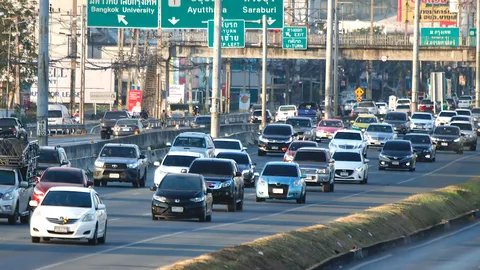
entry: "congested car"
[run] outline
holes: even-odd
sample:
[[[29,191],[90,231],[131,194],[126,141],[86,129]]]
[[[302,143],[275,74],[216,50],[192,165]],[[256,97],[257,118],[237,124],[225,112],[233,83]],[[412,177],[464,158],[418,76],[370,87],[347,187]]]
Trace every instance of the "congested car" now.
[[[396,103],[397,107],[399,105],[411,105],[411,100],[407,98],[399,98]]]
[[[472,116],[472,113],[470,109],[457,109],[455,110],[458,116]]]
[[[203,157],[200,153],[192,152],[170,152],[165,155],[162,161],[155,161],[153,166],[159,167],[155,170],[154,177],[154,188],[158,186],[165,176],[169,173],[180,173],[184,170],[188,170],[191,164],[195,159]]]
[[[297,203],[302,204],[306,203],[306,184],[303,176],[297,163],[273,162],[268,162],[265,166],[260,175],[256,187],[256,202],[262,202],[267,199],[296,200]]]
[[[436,108],[435,104],[432,100],[428,99],[423,99],[418,106],[419,113],[420,112],[434,112]]]
[[[322,112],[319,105],[317,103],[307,102],[301,102],[297,108],[297,115],[300,117],[305,117],[313,119],[315,121],[322,118]]]
[[[451,98],[447,98],[445,101],[445,106],[447,110],[455,110],[457,107],[457,103],[455,99]]]
[[[480,135],[480,108],[476,107],[474,109],[473,107],[471,111],[472,113],[472,118],[474,122],[475,126],[477,130],[477,135]]]
[[[47,168],[52,167],[71,167],[71,163],[67,156],[67,155],[63,147],[59,146],[41,146],[39,154],[37,160],[37,174],[40,176]]]
[[[131,119],[118,119],[113,128],[113,135],[118,137],[121,136],[126,136],[135,135],[143,133],[145,133],[145,128],[143,124],[140,119],[136,119],[135,118]]]
[[[416,167],[416,155],[414,151],[413,147],[410,141],[406,140],[392,140],[387,142],[382,149],[379,158],[379,170],[384,170],[388,168],[395,169],[407,169],[411,171],[415,171]]]
[[[167,142],[167,146],[171,146],[169,152],[193,152],[200,153],[204,157],[215,157],[215,145],[212,138],[209,134],[198,132],[184,132],[176,136],[172,145]]]
[[[262,132],[258,139],[258,156],[263,156],[269,153],[285,153],[292,142],[296,136],[292,126],[287,124],[270,124],[265,127]]]
[[[329,144],[329,149],[332,154],[338,149],[360,149],[363,154],[365,158],[367,155],[367,143],[365,137],[361,131],[351,130],[341,130],[336,132]]]
[[[388,104],[385,102],[376,102],[375,104],[377,108],[378,112],[378,115],[383,116],[387,114],[389,110]]]
[[[476,151],[477,145],[477,135],[476,130],[472,122],[464,121],[452,121],[449,126],[456,126],[460,128],[461,134],[464,138],[464,147],[469,147],[470,151]]]
[[[337,150],[333,155],[333,160],[335,160],[335,172],[334,174],[335,182],[348,181],[353,181],[358,182],[361,184],[368,184],[368,176],[369,160],[364,158],[361,152],[357,150]]]
[[[321,186],[323,192],[334,192],[334,170],[335,172],[334,160],[331,159],[331,154],[328,149],[318,148],[305,147],[298,149],[292,162],[298,164],[302,173],[305,177],[305,181],[308,186]]]
[[[464,144],[464,138],[461,134],[460,128],[456,126],[437,126],[434,130],[431,137],[433,142],[436,144],[436,150],[447,150],[456,152],[458,154],[463,154]]]
[[[245,187],[250,187],[255,186],[255,175],[256,163],[253,163],[248,153],[242,152],[221,152],[215,157],[217,158],[234,160],[237,163],[239,171],[241,171],[243,177]]]
[[[87,187],[92,186],[93,182],[88,177],[83,169],[76,168],[62,167],[51,167],[46,169],[39,180],[35,186],[32,199],[40,203],[48,190],[53,187],[60,186],[66,186]]]
[[[440,112],[436,118],[435,122],[435,126],[446,125],[448,125],[449,124],[452,117],[457,115],[456,111],[455,111],[444,110]]]
[[[432,132],[435,125],[435,120],[432,114],[431,113],[421,112],[415,112],[411,117],[411,123],[410,128],[411,132],[427,132],[431,133]]]
[[[262,123],[262,109],[258,109],[253,111],[250,117],[250,123]],[[268,123],[272,123],[273,121],[273,117],[269,109],[266,109],[266,122]]]
[[[349,114],[350,114],[353,108],[356,103],[356,100],[355,100],[351,99],[353,100],[348,100],[344,102],[343,108],[344,114],[348,115]]]
[[[211,116],[209,115],[202,115],[195,117],[195,118],[191,126],[193,127],[191,128],[209,128],[211,125]]]
[[[359,101],[356,105],[356,108],[361,108],[366,109],[366,113],[369,114],[376,115],[378,114],[378,110],[374,102],[369,100],[364,100],[360,102]]]
[[[398,112],[403,112],[408,114],[406,115],[410,115],[411,113],[411,106],[406,104],[399,104],[401,105],[397,105],[395,111]]]
[[[462,122],[470,122],[470,123],[474,124],[474,122],[472,118],[473,117],[468,116],[464,116],[458,115],[457,116],[453,116],[450,120],[450,123],[455,122],[461,121]]]
[[[395,131],[399,133],[405,134],[410,132],[410,126],[411,126],[410,122],[410,118],[407,113],[403,112],[388,112],[384,119],[384,123],[386,123],[392,125]]]
[[[352,128],[354,130],[358,130],[365,131],[368,127],[370,124],[375,123],[379,123],[379,122],[378,118],[374,115],[370,114],[365,114],[367,115],[359,115],[355,120],[353,123]]]
[[[0,118],[0,138],[16,138],[25,141],[29,140],[28,139],[28,133],[21,122],[17,118],[11,117],[2,117],[4,118]]]
[[[472,96],[466,95],[459,97],[457,108],[468,108],[472,107],[472,104],[474,100]]]
[[[275,121],[278,122],[285,122],[288,118],[297,116],[297,107],[294,105],[280,105],[275,115]]]
[[[39,203],[34,200],[30,201],[30,207],[35,208],[30,221],[30,229],[31,241],[38,244],[42,238],[46,242],[53,238],[69,240],[88,240],[88,244],[95,245],[98,243],[103,244],[106,242],[107,230],[107,212],[106,207],[95,190],[90,188],[81,187],[57,186],[48,190],[43,200]]]
[[[308,141],[298,140],[292,142],[287,150],[284,155],[283,160],[283,161],[288,162],[292,162],[297,150],[304,147],[318,147],[318,145],[317,143],[313,141]]]
[[[331,139],[335,133],[339,130],[345,129],[345,127],[343,121],[338,119],[323,119],[318,123],[316,133],[316,139],[319,143],[323,139]]]
[[[313,122],[311,118],[303,117],[289,117],[285,122],[285,124],[290,124],[293,128],[295,133],[297,134],[296,137],[297,140],[309,140],[311,141],[315,140],[315,123]]]
[[[389,124],[377,123],[375,124],[371,124],[367,129],[364,135],[367,140],[367,147],[380,147],[384,145],[387,141],[394,139],[396,139],[397,136],[393,129],[393,127]]]
[[[158,187],[157,187],[153,196],[151,204],[152,220],[157,220],[160,218],[172,218],[185,219],[198,218],[200,222],[210,222],[212,218],[213,208],[212,190],[208,189],[204,177],[198,174],[180,174],[172,173],[165,176]]]
[[[423,160],[431,162],[435,162],[436,158],[436,147],[428,134],[418,133],[407,133],[403,138],[403,140],[407,140],[411,142],[415,152],[417,156],[417,160],[419,161]]]
[[[234,139],[218,138],[213,140],[213,142],[215,146],[215,156],[222,152],[244,152],[248,149],[247,148],[243,146],[242,142],[240,140]]]

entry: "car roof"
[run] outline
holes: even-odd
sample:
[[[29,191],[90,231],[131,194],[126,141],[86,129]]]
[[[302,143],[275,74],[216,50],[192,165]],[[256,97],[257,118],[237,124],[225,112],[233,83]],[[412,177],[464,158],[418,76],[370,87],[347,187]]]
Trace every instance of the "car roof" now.
[[[298,167],[298,164],[296,163],[292,163],[280,161],[272,161],[265,164],[265,167],[269,165],[274,165],[287,166]]]
[[[183,132],[176,136],[179,137],[195,137],[202,138],[208,135],[208,134],[203,133],[199,132]]]
[[[472,111],[469,109],[457,109],[454,111]]]
[[[342,133],[340,132],[347,133],[357,133],[361,134],[362,132],[358,130],[353,130],[341,129],[343,130],[338,130],[337,133]]]
[[[197,157],[201,157],[202,155],[202,154],[195,152],[178,151],[172,151],[174,152],[169,152],[165,155],[170,156],[186,156]]]
[[[408,140],[404,140],[401,139],[397,140],[389,140],[384,143],[387,144],[387,143],[390,144],[410,144],[412,143]]]
[[[438,113],[446,112],[451,113],[456,113],[456,111],[452,110],[443,110]]]
[[[80,192],[89,193],[94,190],[93,189],[85,187],[69,186],[54,186],[56,187],[51,187],[48,191],[48,192],[55,191],[69,191]]]
[[[302,147],[298,149],[297,152],[313,152],[311,151],[316,152],[328,152],[329,150],[325,148],[313,147]]]
[[[84,170],[83,169],[72,167],[50,167],[45,170],[52,171],[61,171],[68,172],[68,171],[80,173]]]
[[[312,144],[317,144],[317,145],[319,144],[314,141],[299,140],[295,140],[290,144],[295,143],[305,143],[310,144],[314,145]]]
[[[57,149],[62,147],[57,146],[42,146],[41,145],[40,150],[50,150],[54,151],[52,150],[57,150]]]
[[[218,156],[223,155],[228,155],[226,154],[233,156],[233,155],[244,156],[249,156],[249,154],[244,152],[232,151],[223,151],[217,154],[217,159],[219,159]]]
[[[216,162],[220,163],[220,162],[224,163],[227,162],[229,163],[236,162],[230,159],[218,158],[199,158],[193,161],[195,162],[208,161],[212,162]]]
[[[403,136],[425,136],[430,137],[430,135],[426,133],[408,133]]]
[[[372,123],[368,126],[391,126],[389,127],[393,126],[391,124],[383,123]]]
[[[449,125],[457,123],[460,124],[468,124],[472,125],[473,124],[469,121],[454,121],[449,123],[451,124]]]
[[[134,147],[138,145],[134,144],[129,144],[113,143],[108,143],[103,146],[105,147],[109,146],[120,147]]]
[[[356,153],[360,154],[362,150],[363,149],[337,149],[333,154],[341,152],[339,153]]]
[[[272,123],[274,124],[269,124],[265,127],[273,126],[286,127],[291,127],[291,125],[289,124],[284,124],[276,123]]]
[[[167,175],[176,177],[181,178],[179,177],[186,178],[196,178],[201,179],[202,177],[202,175],[193,173],[168,173]]]
[[[358,118],[377,118],[375,115],[371,114],[362,114],[357,117]]]
[[[344,122],[340,119],[322,119],[320,122],[324,121],[329,122]]]
[[[387,113],[387,115],[390,114],[400,114],[405,115],[408,113],[403,112],[391,111]]]
[[[311,120],[311,118],[307,117],[301,117],[295,116],[297,117],[289,117],[287,120],[287,121],[292,119],[305,120]]]
[[[411,115],[413,115],[417,114],[422,115],[431,115],[431,113],[421,112],[416,112]]]
[[[214,142],[219,141],[233,142],[237,142],[241,143],[241,141],[237,139],[220,138],[219,138],[213,140]]]

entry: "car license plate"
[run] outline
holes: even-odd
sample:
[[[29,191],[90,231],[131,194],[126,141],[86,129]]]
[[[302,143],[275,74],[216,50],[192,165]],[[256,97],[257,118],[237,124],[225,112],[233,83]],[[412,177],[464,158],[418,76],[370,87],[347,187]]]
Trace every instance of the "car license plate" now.
[[[120,175],[118,174],[109,174],[110,179],[111,178],[115,178],[116,179],[120,178]]]
[[[442,146],[448,146],[448,143],[441,143]]]
[[[203,125],[198,126],[201,128],[205,128],[207,126]]]
[[[341,172],[340,175],[346,177],[344,176],[348,176],[348,173],[346,172]]]
[[[172,207],[171,211],[177,213],[182,213],[184,211],[183,208],[184,207]]]
[[[397,161],[394,161],[393,160],[392,165],[398,165],[401,164]]]
[[[122,128],[122,131],[129,131],[131,129],[127,128]]]
[[[375,142],[376,145],[380,145],[382,143],[378,141]]]
[[[283,189],[274,189],[271,191],[275,194],[283,194]]]
[[[68,231],[68,227],[64,226],[54,226],[54,232],[59,233],[67,233]]]
[[[272,150],[277,150],[280,148],[277,146],[272,146],[272,148],[271,146]]]

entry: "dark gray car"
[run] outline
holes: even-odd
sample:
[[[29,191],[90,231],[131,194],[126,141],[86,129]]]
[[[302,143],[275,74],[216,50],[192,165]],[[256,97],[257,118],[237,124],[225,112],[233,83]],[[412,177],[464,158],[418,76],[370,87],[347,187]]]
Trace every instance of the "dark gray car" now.
[[[403,112],[388,112],[384,119],[384,122],[393,126],[395,132],[396,132],[404,134],[409,133],[411,129],[410,124],[410,119],[407,113]]]
[[[291,117],[286,120],[285,124],[289,124],[293,126],[294,131],[297,135],[297,140],[305,140],[314,141],[315,139],[315,124],[313,123],[311,118],[305,117]]]

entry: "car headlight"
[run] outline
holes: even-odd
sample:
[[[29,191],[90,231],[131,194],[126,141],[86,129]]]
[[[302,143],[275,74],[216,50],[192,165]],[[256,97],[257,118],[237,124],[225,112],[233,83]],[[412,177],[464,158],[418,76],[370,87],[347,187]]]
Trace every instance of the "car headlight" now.
[[[250,173],[250,170],[243,170],[242,173],[242,175],[246,175]]]
[[[91,222],[95,220],[95,215],[91,214],[87,214],[82,218],[82,222]]]
[[[287,143],[291,143],[293,140],[293,138],[291,137],[285,142]]]
[[[338,148],[338,145],[333,143],[330,143],[329,146],[329,148],[333,148],[334,149]]]
[[[167,198],[162,196],[155,195],[154,194],[153,199],[160,202],[166,202],[167,200]]]
[[[100,167],[100,168],[104,166],[104,162],[100,161],[95,161],[94,166],[96,167]]]
[[[267,184],[267,182],[263,179],[260,178],[257,183],[257,186],[266,186]]]
[[[356,171],[361,172],[364,168],[365,167],[361,166],[357,168],[356,167]]]
[[[379,159],[383,159],[388,160],[390,159],[386,156],[382,154],[380,154],[379,157]]]
[[[196,203],[201,202],[205,200],[205,198],[203,195],[202,197],[198,197],[192,198],[189,200]]]
[[[319,174],[326,174],[326,169],[317,169],[316,173]]]
[[[296,180],[294,181],[293,182],[293,186],[299,186],[303,183],[302,182],[301,180]]]
[[[127,164],[127,168],[137,168],[138,164],[136,163],[129,163],[131,164]]]
[[[403,158],[405,159],[412,159],[413,157],[413,155],[408,155]]]
[[[2,199],[3,200],[12,200],[13,198],[13,191],[3,194]]]
[[[460,142],[461,138],[458,138],[453,141],[455,142]]]
[[[222,184],[222,188],[231,186],[233,181],[231,180],[227,180],[229,181],[224,181]]]
[[[265,142],[269,142],[270,141],[262,136],[260,136],[259,139],[259,141]]]
[[[304,136],[305,135],[309,136],[313,134],[312,133],[311,131],[308,131],[304,132]]]

